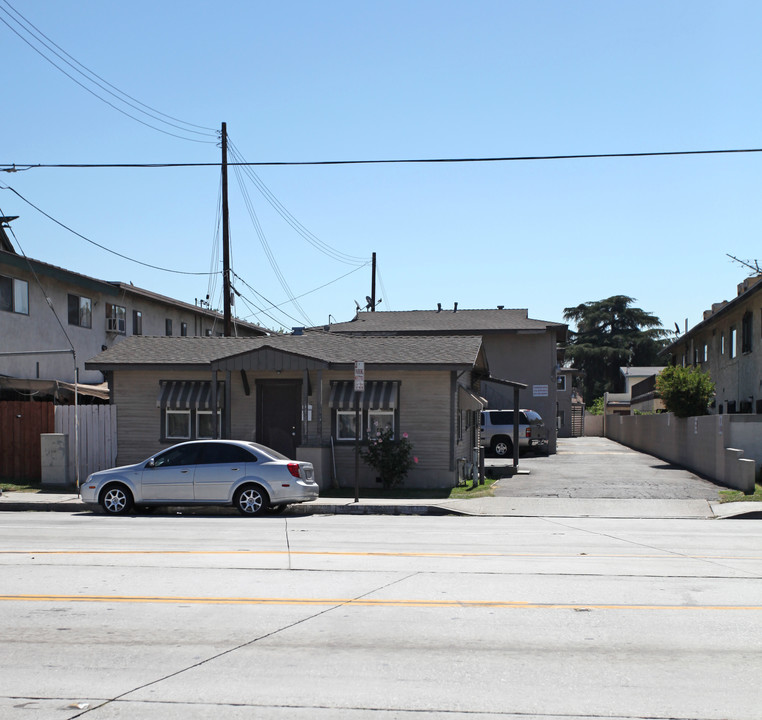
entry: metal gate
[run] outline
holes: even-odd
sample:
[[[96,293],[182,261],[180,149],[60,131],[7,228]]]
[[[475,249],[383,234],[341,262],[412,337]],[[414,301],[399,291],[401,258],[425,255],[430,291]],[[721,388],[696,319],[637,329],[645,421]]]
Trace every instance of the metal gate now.
[[[576,404],[572,404],[571,413],[571,437],[580,437],[584,436],[584,417],[585,409],[583,405],[574,403]]]

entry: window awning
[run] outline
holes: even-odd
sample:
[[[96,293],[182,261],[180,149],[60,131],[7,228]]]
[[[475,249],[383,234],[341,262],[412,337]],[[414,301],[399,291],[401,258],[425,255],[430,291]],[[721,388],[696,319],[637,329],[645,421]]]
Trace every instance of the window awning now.
[[[360,393],[359,400],[359,406],[365,410],[396,410],[398,399],[398,389],[399,383],[395,381],[365,381],[365,391]],[[329,400],[329,406],[334,409],[343,410],[350,410],[354,408],[354,383],[349,381],[332,382]]]
[[[459,404],[462,409],[471,410],[482,410],[487,407],[488,403],[485,399],[469,389],[463,386],[458,387]]]
[[[160,381],[160,391],[157,400],[157,407],[164,409],[180,410],[191,409],[212,410],[212,381]],[[217,408],[222,407],[223,389],[223,384],[218,382],[217,391]]]

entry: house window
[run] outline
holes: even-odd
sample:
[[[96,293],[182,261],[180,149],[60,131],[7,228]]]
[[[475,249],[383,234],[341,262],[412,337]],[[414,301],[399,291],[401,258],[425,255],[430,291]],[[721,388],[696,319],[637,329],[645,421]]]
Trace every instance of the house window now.
[[[721,355],[725,355],[725,335],[726,334],[722,333],[720,339],[720,347]]]
[[[182,322],[181,325],[181,336],[185,337],[189,333],[187,332],[188,328],[188,327],[186,322]]]
[[[370,438],[378,432],[385,430],[391,430],[393,438],[394,428],[394,412],[389,410],[382,411],[380,410],[369,410],[367,414],[368,420],[367,429],[367,433]]]
[[[707,343],[703,343],[703,361],[704,363],[708,362],[708,345]]]
[[[746,312],[742,319],[742,353],[750,353],[752,350],[752,324],[753,314],[750,312]]]
[[[387,429],[395,433],[398,422],[398,391],[399,383],[395,381],[366,381],[364,390],[357,398],[359,405],[359,427],[357,427],[354,405],[355,395],[353,382],[341,381],[331,383],[329,406],[332,411],[333,434],[337,441],[364,440],[363,428],[368,436]]]
[[[29,315],[28,298],[28,282],[14,278],[4,276],[0,276],[0,310]]]
[[[362,439],[362,435],[357,439],[356,415],[354,410],[350,411],[336,410],[336,440],[349,440]],[[362,418],[362,413],[359,414]]]
[[[165,412],[165,438],[173,440],[178,439],[191,439],[190,431],[191,427],[191,410],[173,410],[167,409]]]
[[[142,312],[137,310],[133,310],[133,335],[143,335],[142,322]]]
[[[730,328],[729,345],[729,356],[731,359],[736,357],[737,351],[737,331],[734,325],[733,327]]]
[[[203,439],[212,439],[216,437],[214,426],[214,417],[212,411],[198,410],[196,413],[196,438]],[[221,428],[221,414],[219,410],[217,412],[217,429]]]
[[[557,390],[560,391],[566,391],[566,376],[564,375],[558,375],[557,378]]]
[[[217,389],[216,434],[214,426],[215,420],[212,402],[213,387],[210,381],[197,380],[183,381],[161,380],[157,405],[161,410],[161,441],[172,441],[219,437],[223,435],[223,419],[219,405],[224,395],[224,383],[218,383]]]
[[[106,331],[121,334],[126,334],[126,310],[124,307],[109,303],[106,303]]]
[[[168,336],[172,336],[173,332],[172,323],[172,319],[167,318],[165,321],[165,335]]]
[[[69,294],[68,297],[68,324],[86,328],[92,328],[92,302],[90,298]]]

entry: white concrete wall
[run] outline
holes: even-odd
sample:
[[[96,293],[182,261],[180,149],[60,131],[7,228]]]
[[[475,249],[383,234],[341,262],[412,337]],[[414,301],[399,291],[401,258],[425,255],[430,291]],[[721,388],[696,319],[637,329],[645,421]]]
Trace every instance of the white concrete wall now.
[[[713,415],[680,419],[669,413],[646,416],[607,416],[606,421],[606,436],[622,444],[682,466],[707,477],[723,485],[749,493],[754,492],[755,478],[760,476],[762,461],[760,457],[760,441],[762,437],[762,416],[750,415]]]

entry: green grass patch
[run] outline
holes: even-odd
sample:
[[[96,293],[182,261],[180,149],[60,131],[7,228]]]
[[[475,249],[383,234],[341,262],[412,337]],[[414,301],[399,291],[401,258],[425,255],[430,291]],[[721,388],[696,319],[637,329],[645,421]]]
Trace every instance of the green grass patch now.
[[[31,493],[41,491],[41,482],[8,480],[0,479],[0,489],[4,492],[26,492]]]
[[[744,494],[742,491],[734,490],[724,490],[719,492],[721,503],[734,502],[762,502],[762,484],[756,483],[754,493],[749,495]]]

